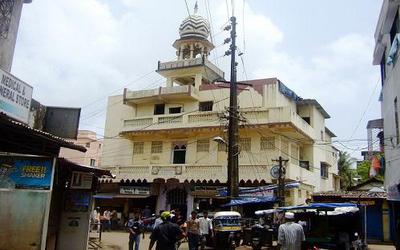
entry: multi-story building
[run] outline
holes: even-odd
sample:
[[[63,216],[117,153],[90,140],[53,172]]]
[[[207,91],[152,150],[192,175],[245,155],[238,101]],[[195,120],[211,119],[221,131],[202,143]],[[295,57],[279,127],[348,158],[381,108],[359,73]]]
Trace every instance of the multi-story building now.
[[[392,222],[393,233],[399,235],[400,230],[399,226],[400,216],[400,150],[399,106],[400,98],[400,87],[399,83],[400,77],[400,68],[398,58],[399,53],[400,37],[399,0],[384,0],[375,32],[375,48],[373,56],[373,65],[380,65],[382,82],[381,103],[381,109],[383,121],[384,138],[383,139],[386,164],[385,169],[385,187],[388,193],[388,198],[390,205],[390,212],[392,216],[391,222]],[[400,248],[400,240],[398,240],[397,247]]]
[[[208,22],[198,15],[191,15],[183,21],[179,29],[180,37],[173,44],[177,51],[177,60],[159,63],[156,71],[166,79],[166,85],[158,88],[138,91],[124,90],[123,94],[109,97],[107,111],[104,142],[101,167],[111,170],[117,177],[113,181],[107,180],[103,186],[104,198],[115,198],[97,201],[106,206],[123,207],[126,214],[133,207],[141,207],[148,203],[154,210],[178,208],[189,213],[194,208],[214,208],[227,202],[216,195],[216,188],[226,186],[227,181],[226,124],[226,108],[229,104],[229,84],[223,81],[225,73],[209,60],[208,56],[214,45],[208,40],[209,32]],[[240,187],[263,186],[277,182],[270,175],[271,167],[277,164],[273,160],[280,156],[289,160],[286,167],[286,181],[299,181],[300,187],[286,191],[286,203],[291,204],[301,204],[315,191],[326,191],[338,188],[337,150],[329,144],[335,135],[325,126],[325,122],[330,116],[316,100],[300,98],[277,78],[267,78],[247,81],[238,85],[238,98],[240,117],[239,135],[240,139],[239,172]]]
[[[78,164],[88,166],[97,167],[100,165],[102,145],[103,143],[102,139],[98,139],[95,132],[87,130],[79,130],[78,132],[77,139],[72,141],[74,144],[82,146],[86,148],[86,152],[80,152],[65,148],[61,148],[59,156],[67,159]]]

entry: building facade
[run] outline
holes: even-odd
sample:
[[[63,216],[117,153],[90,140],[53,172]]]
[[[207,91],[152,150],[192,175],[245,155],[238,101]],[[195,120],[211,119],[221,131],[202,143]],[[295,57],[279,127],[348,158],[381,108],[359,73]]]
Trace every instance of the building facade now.
[[[177,51],[177,60],[159,63],[156,71],[166,79],[166,86],[155,89],[136,91],[125,89],[122,95],[109,97],[107,111],[104,142],[101,167],[109,170],[116,175],[116,179],[105,181],[102,186],[109,199],[102,204],[109,206],[123,207],[125,214],[133,206],[142,207],[147,201],[154,211],[177,208],[189,214],[192,209],[216,209],[227,200],[217,196],[217,189],[226,186],[227,178],[227,154],[226,150],[227,110],[229,103],[229,84],[223,81],[225,73],[209,60],[208,56],[214,45],[208,40],[209,26],[207,21],[195,14],[185,19],[179,28],[180,38],[173,43]],[[269,78],[246,81],[238,86],[238,98],[240,118],[239,133],[240,140],[239,171],[240,187],[263,186],[277,182],[271,175],[271,168],[278,163],[272,161],[280,156],[288,160],[286,167],[286,181],[296,181],[300,183],[299,188],[286,190],[286,200],[287,204],[301,204],[316,191],[338,190],[337,150],[330,145],[334,134],[326,127],[325,122],[330,116],[315,99],[301,99],[277,78]]]
[[[398,60],[400,36],[400,32],[399,9],[400,1],[396,0],[384,0],[375,32],[375,48],[373,56],[373,65],[380,65],[382,85],[381,100],[381,111],[384,122],[384,136],[385,168],[385,187],[388,193],[388,198],[390,205],[392,220],[391,218],[393,233],[398,235],[394,238],[400,238],[400,227],[400,201],[400,147],[399,111],[400,86],[398,82],[400,79],[400,68]],[[400,249],[400,241],[397,239],[397,245]]]
[[[87,151],[85,152],[80,152],[75,150],[71,150],[66,148],[62,148],[60,152],[60,157],[67,159],[77,164],[95,167],[99,166],[101,162],[101,153],[103,141],[102,139],[98,139],[95,132],[87,130],[79,130],[78,133],[77,139],[72,141],[75,145],[79,145],[85,147]]]

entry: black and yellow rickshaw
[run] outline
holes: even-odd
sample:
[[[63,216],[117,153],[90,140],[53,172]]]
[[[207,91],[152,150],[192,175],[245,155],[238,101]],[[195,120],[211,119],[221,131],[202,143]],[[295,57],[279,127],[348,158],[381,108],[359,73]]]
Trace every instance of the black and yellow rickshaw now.
[[[234,249],[240,245],[242,229],[241,222],[241,214],[237,212],[231,211],[222,211],[214,214],[213,225],[214,237],[213,241],[216,249]]]

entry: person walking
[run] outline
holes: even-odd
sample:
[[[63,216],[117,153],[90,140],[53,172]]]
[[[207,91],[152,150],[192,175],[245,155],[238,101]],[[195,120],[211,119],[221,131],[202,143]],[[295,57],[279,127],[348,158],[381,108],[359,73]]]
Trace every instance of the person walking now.
[[[129,250],[133,250],[133,245],[135,245],[135,250],[139,250],[141,234],[142,235],[144,239],[143,228],[143,224],[138,214],[136,214],[133,219],[130,219],[127,224],[127,228],[129,232]]]
[[[150,244],[148,249],[151,250],[156,242],[156,250],[176,250],[176,244],[180,239],[184,237],[184,234],[180,227],[174,223],[170,222],[171,216],[171,212],[166,211],[161,214],[160,218],[164,221],[154,229],[150,237]]]
[[[111,212],[107,209],[106,209],[103,214],[103,218],[104,228],[103,233],[106,229],[109,233],[110,232],[111,226]]]
[[[206,245],[209,238],[209,237],[210,232],[212,237],[212,225],[211,220],[212,219],[208,218],[208,212],[206,211],[203,212],[203,217],[199,218],[200,234],[200,236],[201,250],[204,250]]]
[[[186,223],[186,232],[188,240],[189,250],[198,250],[198,246],[200,237],[200,226],[199,219],[197,219],[197,213],[196,211],[192,211],[191,213],[191,217]]]
[[[280,225],[278,229],[278,247],[279,245],[281,250],[301,250],[301,246],[303,241],[305,241],[305,237],[304,233],[303,228],[300,224],[294,222],[294,214],[290,212],[286,212],[285,215],[285,223]]]
[[[159,213],[159,217],[158,215],[155,221],[153,226],[153,230],[163,222],[162,218],[161,220],[161,215],[164,211],[165,210],[160,210]]]

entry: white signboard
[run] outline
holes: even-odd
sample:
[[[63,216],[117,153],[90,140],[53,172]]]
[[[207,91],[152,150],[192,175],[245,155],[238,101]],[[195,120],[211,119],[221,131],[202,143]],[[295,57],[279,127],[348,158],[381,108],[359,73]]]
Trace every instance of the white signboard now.
[[[25,83],[9,73],[1,69],[0,70],[0,111],[21,122],[28,123],[28,120],[33,89],[31,86]]]
[[[131,186],[120,186],[120,194],[138,195],[150,195],[150,189],[149,187]]]

